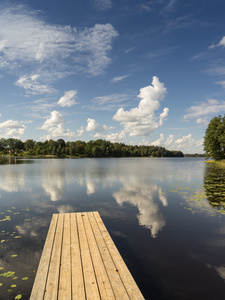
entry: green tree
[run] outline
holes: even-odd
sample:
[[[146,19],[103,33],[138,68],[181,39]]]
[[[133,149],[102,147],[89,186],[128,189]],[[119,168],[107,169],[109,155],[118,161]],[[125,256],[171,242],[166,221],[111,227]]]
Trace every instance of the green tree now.
[[[26,152],[27,151],[32,152],[33,148],[34,149],[36,143],[33,139],[30,139],[26,140],[24,144]]]
[[[225,158],[225,116],[223,117],[222,118],[220,114],[218,117],[214,117],[210,122],[206,130],[204,138],[204,150],[207,158],[211,157],[212,158],[216,160],[220,160]]]

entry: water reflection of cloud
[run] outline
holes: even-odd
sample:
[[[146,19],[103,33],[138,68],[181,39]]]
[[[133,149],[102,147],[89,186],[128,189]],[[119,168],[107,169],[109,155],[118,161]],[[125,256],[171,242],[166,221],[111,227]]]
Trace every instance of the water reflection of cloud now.
[[[16,229],[19,235],[29,237],[35,237],[39,236],[39,233],[40,229],[45,227],[47,228],[49,222],[48,221],[45,217],[32,217],[32,219],[28,221],[24,221],[23,223],[16,227]]]
[[[63,192],[63,181],[62,183],[59,179],[57,182],[50,182],[52,181],[42,183],[42,186],[48,196],[49,196],[51,201],[58,201],[62,198]]]
[[[94,194],[98,186],[97,187],[97,183],[95,183],[92,181],[87,179],[86,181],[87,195],[89,195]]]
[[[61,205],[57,207],[58,212],[61,213],[69,213],[74,212],[74,207],[73,207],[69,205]]]
[[[62,175],[63,174],[58,173],[53,176],[52,177],[50,172],[47,176],[44,177],[44,181],[42,182],[42,186],[46,193],[50,198],[51,201],[59,201],[62,197],[64,190],[64,179]]]
[[[165,220],[163,216],[160,212],[159,206],[154,200],[155,197],[158,197],[164,206],[168,205],[166,197],[162,193],[161,188],[155,184],[135,182],[135,180],[123,183],[123,187],[120,191],[113,193],[113,197],[116,199],[117,203],[121,205],[126,202],[137,207],[139,211],[138,220],[139,220],[139,224],[149,229],[150,229],[152,237],[156,237],[158,233],[166,224]]]
[[[13,172],[9,170],[4,172],[4,176],[1,176],[0,179],[0,190],[2,190],[8,192],[17,192],[25,189],[25,176],[23,171],[19,172],[20,171],[15,171]]]

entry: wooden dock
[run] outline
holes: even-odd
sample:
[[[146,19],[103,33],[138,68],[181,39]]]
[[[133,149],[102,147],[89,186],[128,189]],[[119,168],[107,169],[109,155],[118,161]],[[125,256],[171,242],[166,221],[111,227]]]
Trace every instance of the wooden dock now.
[[[55,214],[53,215],[36,276],[31,294],[30,300],[54,300],[58,299],[73,300],[119,299],[121,300],[132,299],[143,300],[144,298],[124,262],[109,234],[98,212],[87,212],[83,213],[77,213]]]

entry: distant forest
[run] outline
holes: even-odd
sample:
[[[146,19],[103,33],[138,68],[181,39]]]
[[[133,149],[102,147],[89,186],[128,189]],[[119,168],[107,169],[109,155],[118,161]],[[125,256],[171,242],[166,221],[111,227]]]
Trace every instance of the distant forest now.
[[[155,146],[143,146],[134,145],[136,146],[126,145],[123,143],[113,143],[100,139],[93,141],[86,142],[79,140],[78,141],[66,142],[62,139],[55,141],[51,139],[44,142],[37,142],[31,139],[29,139],[24,142],[18,139],[11,138],[7,139],[1,138],[0,141],[0,153],[3,157],[4,155],[19,156],[42,156],[65,157],[184,157],[184,154],[180,151],[172,151],[168,150],[163,147]]]

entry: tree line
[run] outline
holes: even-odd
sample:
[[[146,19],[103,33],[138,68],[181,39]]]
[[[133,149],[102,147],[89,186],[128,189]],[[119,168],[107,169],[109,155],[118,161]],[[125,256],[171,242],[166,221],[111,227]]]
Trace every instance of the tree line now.
[[[218,115],[211,119],[205,132],[204,141],[204,147],[205,153],[207,158],[212,158],[216,160],[220,160],[225,159],[225,116]]]
[[[11,138],[7,139],[1,138],[0,141],[0,153],[3,157],[4,155],[19,156],[45,156],[68,157],[182,157],[185,155],[180,151],[172,151],[168,150],[163,147],[155,146],[141,146],[135,145],[133,146],[122,143],[112,143],[112,142],[100,139],[87,142],[79,140],[70,142],[71,141],[65,142],[62,138],[55,141],[51,139],[43,142],[37,142],[31,139],[29,139],[24,142],[18,139]]]

